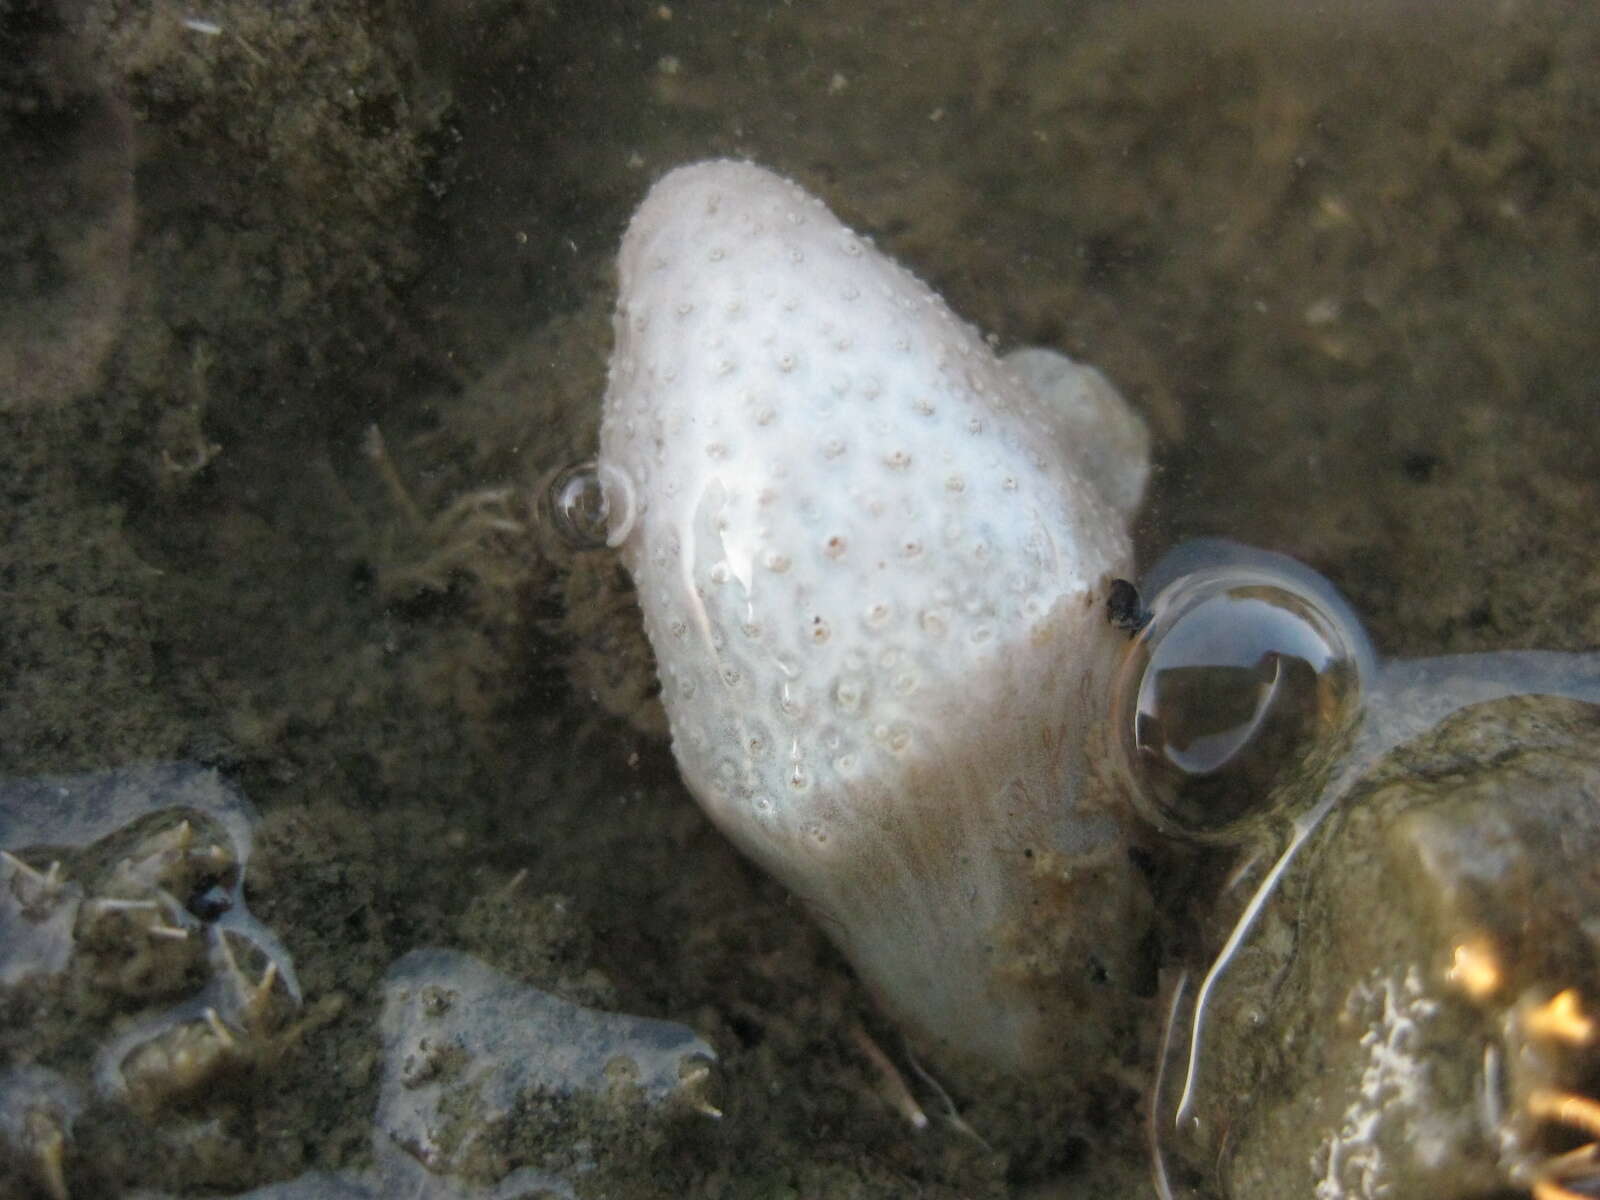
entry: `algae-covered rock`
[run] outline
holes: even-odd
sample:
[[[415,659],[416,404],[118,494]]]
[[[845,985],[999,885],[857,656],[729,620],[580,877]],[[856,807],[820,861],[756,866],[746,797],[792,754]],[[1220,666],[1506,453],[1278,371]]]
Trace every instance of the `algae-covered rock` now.
[[[1533,695],[1474,705],[1394,752],[1351,792],[1272,897],[1249,943],[1211,997],[1193,1105],[1173,1142],[1179,1153],[1231,1200],[1264,1200],[1290,1195],[1319,1198],[1496,1196],[1543,1181],[1597,1182],[1593,1162],[1556,1159],[1574,1144],[1600,1077],[1594,1022],[1600,1008],[1600,709],[1572,701]]]
[[[683,1120],[720,1117],[706,1097],[716,1054],[694,1031],[674,1022],[590,1010],[517,982],[469,956],[438,948],[407,953],[388,972],[381,1023],[385,1067],[373,1137],[402,1150],[435,1173],[493,1185],[516,1169],[530,1166],[566,1177],[622,1169],[657,1150]]]
[[[151,1155],[177,1179],[189,1170],[203,1178],[244,1153],[220,1125],[235,1095],[271,1070],[298,1038],[302,1024],[288,1020],[302,1000],[294,965],[279,939],[249,912],[243,890],[256,816],[248,801],[213,769],[185,763],[143,765],[85,775],[0,781],[0,1180],[12,1169],[55,1196],[91,1194],[105,1165]],[[153,1129],[194,1154],[187,1168],[163,1159]],[[86,1146],[74,1140],[80,1114],[90,1102],[96,1105]]]

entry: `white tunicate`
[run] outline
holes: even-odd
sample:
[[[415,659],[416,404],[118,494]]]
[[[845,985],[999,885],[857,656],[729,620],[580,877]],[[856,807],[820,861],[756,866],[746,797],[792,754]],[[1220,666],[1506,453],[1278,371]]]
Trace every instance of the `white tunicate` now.
[[[614,539],[638,587],[645,625],[664,679],[740,675],[740,686],[663,689],[679,766],[690,789],[726,834],[817,909],[871,988],[916,1028],[997,1063],[1039,1066],[1070,1039],[1073,1001],[995,960],[1006,922],[1035,920],[1034,882],[1014,851],[1022,835],[1042,851],[1070,847],[1087,811],[1085,741],[1120,643],[1103,616],[1105,588],[1132,567],[1126,524],[1146,472],[1146,444],[1126,433],[1140,424],[1098,374],[1052,355],[1053,376],[1102,403],[1106,420],[1080,419],[1085,407],[1034,392],[925,286],[850,231],[794,184],[749,163],[717,162],[682,168],[659,180],[631,222],[620,252],[615,359],[643,364],[637,373],[611,372],[598,465],[633,482],[638,517]],[[763,722],[778,753],[753,755],[736,738],[751,718]],[[730,752],[744,756],[740,787],[726,786],[716,764]],[[741,356],[736,373],[706,369],[708,346]],[[1006,788],[1015,780],[1041,810],[1018,815]],[[718,630],[757,630],[739,641],[737,666]],[[886,639],[914,617],[917,629],[891,648]],[[681,416],[663,426],[648,415],[665,408]],[[963,916],[942,920],[940,895]],[[837,737],[814,725],[826,713]]]

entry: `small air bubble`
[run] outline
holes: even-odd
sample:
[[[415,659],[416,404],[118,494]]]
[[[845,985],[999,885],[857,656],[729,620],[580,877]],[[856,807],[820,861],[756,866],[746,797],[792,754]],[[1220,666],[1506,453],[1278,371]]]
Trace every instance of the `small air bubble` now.
[[[541,491],[538,507],[540,515],[566,544],[574,549],[585,550],[622,544],[631,530],[636,516],[633,483],[625,473],[609,465],[598,467],[592,459],[559,469]]]

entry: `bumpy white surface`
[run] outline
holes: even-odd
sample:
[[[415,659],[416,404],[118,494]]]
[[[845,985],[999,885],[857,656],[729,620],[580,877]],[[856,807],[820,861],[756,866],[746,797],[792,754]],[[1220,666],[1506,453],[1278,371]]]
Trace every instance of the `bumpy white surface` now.
[[[1028,369],[1083,402],[1041,402],[933,292],[847,229],[799,186],[748,163],[710,162],[678,169],[659,181],[633,219],[621,249],[616,339],[601,435],[601,472],[632,480],[635,510],[613,531],[634,579],[658,665],[676,758],[692,792],[725,833],[805,899],[885,1003],[924,1032],[997,1062],[1024,1056],[1037,1007],[1006,996],[996,943],[1028,895],[1023,850],[1089,851],[1117,836],[1098,809],[1073,802],[1082,785],[1081,737],[1117,645],[1102,612],[1108,579],[1130,571],[1125,516],[1137,504],[1145,473],[1143,429],[1096,372],[1091,379],[1059,355]],[[1105,444],[1115,457],[1084,465]]]

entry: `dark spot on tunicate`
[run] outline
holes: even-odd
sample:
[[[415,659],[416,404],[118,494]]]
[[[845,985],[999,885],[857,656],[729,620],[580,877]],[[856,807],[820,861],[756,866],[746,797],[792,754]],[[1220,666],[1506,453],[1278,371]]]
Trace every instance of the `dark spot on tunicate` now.
[[[234,900],[231,892],[218,875],[205,875],[198,881],[185,903],[186,910],[200,920],[209,923],[215,921],[233,908]]]
[[[1115,579],[1111,583],[1106,602],[1107,619],[1113,627],[1127,632],[1131,635],[1135,634],[1149,622],[1151,615],[1144,607],[1136,587],[1129,580]]]
[[[1438,455],[1425,451],[1416,450],[1406,453],[1401,460],[1401,469],[1407,479],[1416,483],[1425,483],[1430,481],[1441,460]]]

